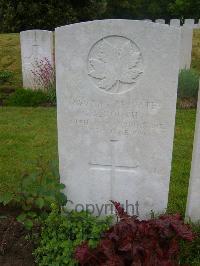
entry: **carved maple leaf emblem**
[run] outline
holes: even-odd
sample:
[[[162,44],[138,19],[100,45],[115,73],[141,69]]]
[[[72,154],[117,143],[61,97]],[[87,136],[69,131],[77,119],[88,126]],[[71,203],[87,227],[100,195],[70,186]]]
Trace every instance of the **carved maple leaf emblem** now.
[[[135,83],[137,79],[143,71],[139,69],[138,64],[141,59],[141,54],[139,51],[135,51],[133,44],[128,40],[120,47],[116,47],[112,45],[107,41],[103,39],[96,52],[95,56],[89,59],[90,69],[89,75],[94,78],[99,80],[98,84],[99,88],[103,89],[103,90],[112,92],[113,88],[119,87],[120,84],[130,84]]]

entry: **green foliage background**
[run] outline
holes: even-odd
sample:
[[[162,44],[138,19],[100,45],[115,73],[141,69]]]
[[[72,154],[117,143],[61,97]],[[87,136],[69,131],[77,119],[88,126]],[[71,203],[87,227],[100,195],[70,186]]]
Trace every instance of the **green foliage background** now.
[[[36,28],[43,29],[47,29],[51,30],[59,26],[71,23],[96,19],[111,18],[145,19],[146,18],[152,19],[161,18],[165,18],[167,21],[171,18],[181,18],[179,19],[190,18],[199,19],[200,9],[200,0],[118,0],[59,0],[55,1],[51,0],[42,1],[24,0],[0,0],[0,32],[18,32],[24,30]]]

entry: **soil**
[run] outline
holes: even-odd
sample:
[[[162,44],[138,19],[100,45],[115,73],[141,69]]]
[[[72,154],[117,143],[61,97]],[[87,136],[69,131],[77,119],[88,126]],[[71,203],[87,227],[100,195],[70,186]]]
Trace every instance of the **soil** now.
[[[26,240],[26,236],[28,232],[21,223],[16,221],[16,216],[19,212],[19,210],[10,209],[0,206],[0,266],[31,266],[35,265],[33,255],[32,256],[33,248],[33,244],[30,240]]]
[[[178,99],[177,103],[177,107],[183,109],[192,109],[197,107],[197,99],[195,98],[180,98],[182,99]]]

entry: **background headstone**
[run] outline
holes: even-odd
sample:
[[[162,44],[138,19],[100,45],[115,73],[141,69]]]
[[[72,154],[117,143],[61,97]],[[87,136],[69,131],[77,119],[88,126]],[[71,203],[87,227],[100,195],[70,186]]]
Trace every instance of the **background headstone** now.
[[[155,21],[156,23],[165,24],[165,19],[156,19]]]
[[[180,27],[180,19],[171,19],[170,22],[170,26],[173,26]]]
[[[22,63],[23,85],[24,88],[30,88],[35,89],[37,86],[34,81],[34,79],[33,75],[31,71],[35,67],[36,61],[43,60],[46,58],[51,63],[52,67],[54,63],[53,56],[53,34],[51,31],[41,30],[27,30],[29,31],[24,31],[20,33],[21,53]]]
[[[193,27],[195,23],[195,20],[193,19],[185,19],[184,24],[185,25]]]
[[[167,206],[170,176],[175,119],[177,87],[179,66],[180,34],[180,29],[166,25],[141,21],[121,20],[103,20],[64,26],[56,29],[56,62],[57,106],[59,156],[61,182],[66,184],[66,193],[70,202],[69,207],[79,209],[89,204],[96,214],[107,214],[105,204],[110,204],[109,200],[117,200],[124,204],[133,204],[139,203],[139,216],[144,217],[150,214],[151,210],[158,212],[163,212]],[[132,209],[127,210],[132,213]]]
[[[192,50],[193,32],[193,28],[183,25],[181,28],[181,39],[180,56],[180,69],[190,69],[192,56]]]
[[[190,218],[193,222],[195,222],[200,221],[200,94],[199,92],[198,103],[195,133],[193,148],[193,152],[191,169],[190,182],[188,192],[188,198],[186,212],[186,219]]]

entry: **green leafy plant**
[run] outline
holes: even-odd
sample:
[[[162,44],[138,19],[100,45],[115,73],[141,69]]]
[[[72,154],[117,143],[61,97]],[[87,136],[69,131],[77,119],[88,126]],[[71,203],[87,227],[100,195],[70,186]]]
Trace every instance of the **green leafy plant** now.
[[[0,85],[4,84],[5,83],[10,81],[13,76],[13,72],[5,70],[1,71],[0,72]]]
[[[82,212],[69,211],[65,213],[61,213],[59,208],[54,204],[52,204],[52,211],[49,215],[44,224],[42,228],[41,237],[38,246],[34,252],[35,257],[37,262],[39,266],[62,265],[69,265],[71,266],[79,264],[74,260],[74,254],[75,248],[83,242],[87,240],[91,248],[96,247],[101,237],[102,233],[110,227],[112,219],[113,218],[109,217],[102,219],[96,217],[87,212],[82,211]]]
[[[50,204],[54,203],[60,206],[64,206],[67,201],[66,195],[61,191],[65,188],[65,185],[59,182],[59,174],[55,165],[51,166],[52,170],[51,173],[47,174],[45,169],[42,164],[38,165],[38,170],[34,173],[29,175],[25,175],[19,187],[13,192],[8,192],[3,194],[0,198],[0,203],[3,203],[3,205],[11,204],[18,204],[22,208],[22,212],[17,218],[18,221],[23,223],[28,229],[32,228],[34,222],[39,222],[42,218],[46,216],[50,210]]]
[[[199,85],[199,76],[197,72],[195,70],[191,69],[190,70],[182,69],[179,74],[178,93],[178,97],[181,98],[197,98]]]

